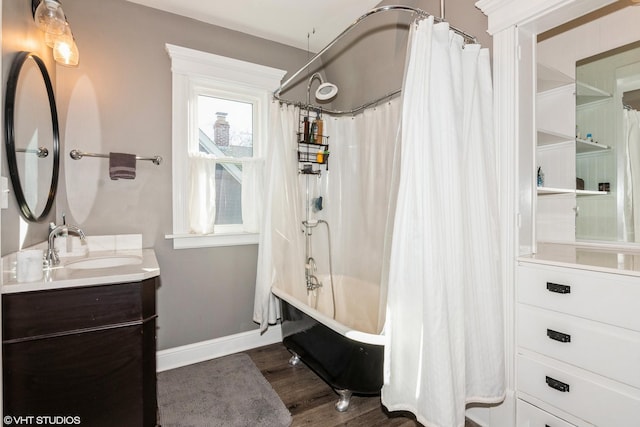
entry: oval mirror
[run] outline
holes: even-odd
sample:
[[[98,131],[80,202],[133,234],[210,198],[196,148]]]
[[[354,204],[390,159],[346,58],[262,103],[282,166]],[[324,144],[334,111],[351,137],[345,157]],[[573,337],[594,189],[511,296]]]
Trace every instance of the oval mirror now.
[[[11,67],[6,89],[5,110],[5,142],[10,176],[13,188],[22,216],[29,221],[41,221],[46,218],[53,204],[57,189],[59,170],[59,134],[57,110],[51,81],[44,62],[36,54],[19,51]]]

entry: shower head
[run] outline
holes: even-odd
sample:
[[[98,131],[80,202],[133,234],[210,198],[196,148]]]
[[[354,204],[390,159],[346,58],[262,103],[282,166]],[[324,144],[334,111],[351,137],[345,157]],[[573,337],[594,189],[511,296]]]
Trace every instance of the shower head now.
[[[334,84],[329,82],[325,82],[320,85],[316,91],[315,94],[316,99],[323,101],[328,100],[332,98],[337,95],[338,91],[338,87]]]
[[[310,78],[308,83],[307,94],[307,104],[311,103],[310,102],[310,93],[312,81],[317,78],[321,82],[315,93],[315,98],[320,101],[326,101],[336,96],[338,92],[338,87],[334,84],[329,82],[325,82],[320,73],[315,72]]]

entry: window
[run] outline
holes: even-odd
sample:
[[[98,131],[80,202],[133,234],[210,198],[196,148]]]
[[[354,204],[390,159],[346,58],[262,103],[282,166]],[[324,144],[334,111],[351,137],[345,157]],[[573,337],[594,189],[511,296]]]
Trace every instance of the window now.
[[[167,45],[172,67],[173,112],[172,117],[173,234],[165,236],[173,239],[175,249],[257,243],[261,208],[260,186],[267,141],[268,110],[273,90],[279,86],[284,71],[242,61],[171,45]]]

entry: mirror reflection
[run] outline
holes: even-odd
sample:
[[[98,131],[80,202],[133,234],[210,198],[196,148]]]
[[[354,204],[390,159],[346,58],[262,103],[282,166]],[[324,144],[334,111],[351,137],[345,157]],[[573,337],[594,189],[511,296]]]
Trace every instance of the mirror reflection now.
[[[634,43],[578,61],[576,65],[576,135],[579,146],[582,141],[590,145],[590,149],[576,150],[576,174],[586,187],[606,191],[604,195],[577,198],[576,239],[640,242],[640,112],[640,43]]]
[[[59,141],[57,115],[51,82],[44,63],[35,55],[21,51],[14,60],[7,85],[5,120],[7,156],[13,189],[23,217],[30,221],[38,221],[44,219],[52,206],[57,186]]]

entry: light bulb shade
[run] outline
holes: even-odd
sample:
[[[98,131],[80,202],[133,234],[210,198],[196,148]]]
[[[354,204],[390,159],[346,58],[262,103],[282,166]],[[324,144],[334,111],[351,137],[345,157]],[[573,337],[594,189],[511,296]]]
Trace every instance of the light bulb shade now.
[[[34,21],[41,30],[47,33],[51,33],[56,35],[63,34],[66,21],[65,16],[60,4],[57,0],[42,0],[35,11],[34,16]]]
[[[45,32],[44,35],[44,39],[45,43],[48,47],[53,48],[58,37],[57,38],[58,35],[49,32]]]
[[[316,99],[323,101],[328,100],[334,97],[338,92],[338,88],[336,85],[329,82],[321,84],[317,89],[315,93]]]
[[[48,32],[45,32],[44,38],[45,44],[49,47],[53,48],[56,42],[59,38],[63,38],[68,37],[73,39],[70,27],[68,23],[69,22],[65,22],[64,28],[62,34],[56,34]]]
[[[79,64],[79,50],[72,35],[65,35],[57,38],[53,48],[53,55],[56,62],[62,65],[74,67]]]

